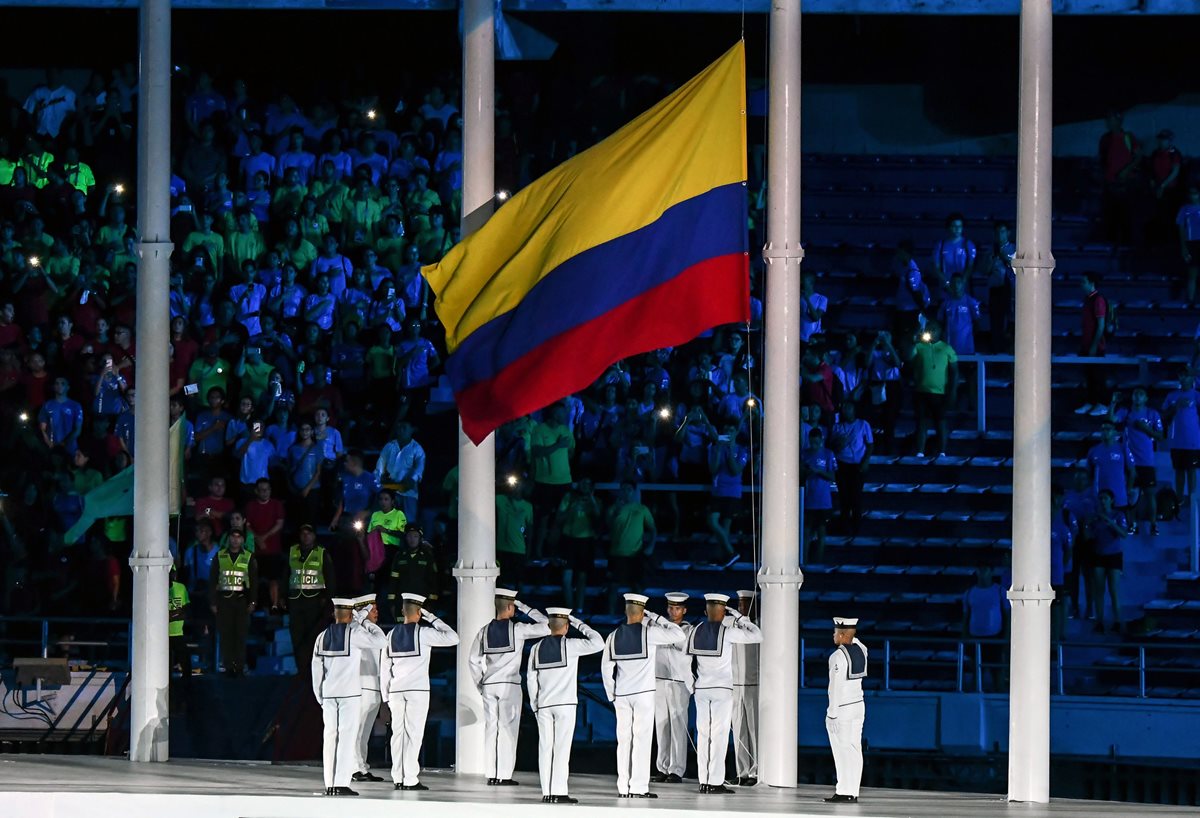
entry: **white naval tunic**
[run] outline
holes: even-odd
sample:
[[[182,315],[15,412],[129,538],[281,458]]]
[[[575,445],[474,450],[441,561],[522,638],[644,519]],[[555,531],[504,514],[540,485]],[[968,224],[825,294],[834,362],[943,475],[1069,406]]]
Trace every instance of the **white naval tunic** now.
[[[658,748],[656,767],[662,773],[683,776],[686,769],[688,741],[688,711],[694,684],[691,656],[686,653],[686,638],[694,627],[689,623],[683,622],[679,624],[685,635],[685,642],[666,645],[659,648],[656,655],[655,731]]]
[[[369,743],[377,718],[382,700],[379,685],[380,650],[363,650],[360,659],[360,673],[362,692],[360,704],[360,722],[356,744],[356,770],[365,773],[369,771],[368,755]],[[377,631],[382,636],[384,632],[376,625],[366,620],[367,610],[355,611],[355,618],[363,627]]]
[[[705,621],[693,629],[688,641],[688,652],[696,661],[695,694],[697,733],[697,764],[700,785],[720,786],[724,783],[726,758],[731,727],[733,700],[733,649],[736,644],[760,643],[762,639],[761,631],[750,619],[732,609],[727,609],[725,617],[719,624]]]
[[[520,673],[525,641],[548,635],[547,616],[519,602],[517,608],[534,622],[518,623],[511,619],[493,621],[480,630],[472,643],[469,662],[473,679],[483,698],[485,722],[485,769],[488,777],[503,780],[511,779],[515,767],[518,732],[522,700]]]
[[[855,637],[850,645],[839,646],[829,658],[828,706],[826,716],[826,726],[834,759],[837,778],[836,794],[858,797],[863,766],[861,739],[865,715],[862,680],[867,674],[867,648]]]
[[[605,646],[603,637],[580,620],[572,616],[569,621],[585,638],[577,638],[548,636],[540,640],[531,650],[527,666],[527,684],[530,703],[537,721],[539,734],[539,773],[543,796],[568,795],[569,761],[576,719],[578,663],[580,657],[600,652]]]
[[[389,633],[387,645],[383,652],[378,683],[388,702],[392,718],[390,747],[392,758],[392,779],[394,784],[412,786],[419,783],[420,764],[419,759],[429,706],[429,666],[432,648],[459,645],[459,638],[455,631],[427,610],[422,610],[422,618],[428,626],[422,628],[421,623],[399,624]]]
[[[357,740],[360,723],[361,681],[361,654],[365,651],[378,651],[387,641],[377,626],[366,628],[355,623],[332,624],[317,637],[311,667],[314,694],[322,706],[324,726],[323,743],[323,762],[325,787],[348,787],[356,770]]]
[[[601,664],[602,678],[607,696],[615,705],[617,728],[617,787],[620,794],[640,794],[649,792],[650,752],[653,733],[656,685],[655,671],[657,649],[664,645],[681,643],[687,638],[681,628],[660,615],[647,611],[640,625],[621,625],[607,638]]]
[[[759,689],[760,645],[749,643],[733,645],[733,711],[732,722],[735,745],[735,765],[738,777],[758,778],[757,749]]]

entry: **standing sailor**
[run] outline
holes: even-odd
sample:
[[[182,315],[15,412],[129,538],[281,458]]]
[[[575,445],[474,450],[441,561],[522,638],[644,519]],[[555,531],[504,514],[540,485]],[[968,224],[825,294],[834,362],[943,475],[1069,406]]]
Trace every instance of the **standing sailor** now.
[[[419,782],[420,765],[419,758],[428,713],[430,692],[429,671],[431,648],[456,646],[460,643],[457,633],[423,606],[427,597],[407,592],[401,594],[402,621],[389,634],[379,678],[380,688],[387,699],[392,719],[391,753],[392,757],[392,779],[396,790],[425,790],[429,788]]]
[[[360,707],[360,723],[356,749],[356,771],[352,778],[353,782],[383,782],[383,778],[371,773],[368,761],[369,744],[381,705],[380,676],[381,650],[363,650],[360,659],[360,673],[362,692]],[[384,635],[377,625],[379,614],[375,594],[371,593],[353,599],[354,608],[353,615],[354,621],[374,635]]]
[[[615,704],[617,733],[617,789],[620,797],[657,798],[656,794],[649,792],[650,752],[653,733],[656,689],[655,673],[657,648],[664,645],[683,643],[687,637],[679,626],[645,608],[648,596],[627,592],[624,596],[627,622],[617,627],[608,637],[601,663],[602,678],[608,699]]]
[[[834,618],[833,642],[838,647],[828,659],[829,674],[828,703],[826,725],[835,764],[837,783],[834,796],[823,799],[827,802],[857,803],[863,766],[861,739],[865,713],[862,681],[867,675],[867,648],[856,638],[857,618]]]
[[[741,786],[753,786],[757,784],[757,752],[760,646],[756,643],[738,643],[733,646],[733,716],[732,720],[735,746],[736,783]],[[757,613],[756,602],[756,590],[738,590],[738,612],[753,621]]]
[[[681,783],[686,769],[688,742],[688,711],[694,684],[691,658],[686,652],[686,642],[662,646],[656,653],[655,731],[658,748],[656,767],[658,772],[651,780],[656,783]],[[668,619],[680,627],[686,637],[692,631],[692,625],[684,621],[688,594],[680,592],[666,593]]]
[[[326,795],[358,795],[348,786],[355,769],[357,740],[360,720],[361,680],[361,654],[365,651],[378,651],[386,645],[386,639],[374,625],[369,629],[353,621],[353,601],[345,598],[333,599],[335,622],[318,635],[312,659],[311,671],[314,694],[322,706],[324,726],[323,747],[323,769]]]
[[[485,722],[485,767],[489,775],[487,783],[491,786],[514,786],[518,784],[511,776],[515,767],[519,722],[523,699],[520,681],[520,670],[525,640],[549,635],[550,631],[545,615],[517,600],[517,591],[497,587],[495,594],[495,619],[481,629],[472,643],[469,660],[473,679],[483,698]],[[518,610],[532,620],[532,624],[514,622]]]
[[[730,734],[733,702],[733,648],[735,644],[760,643],[762,639],[761,631],[749,618],[727,607],[729,597],[723,594],[705,593],[707,620],[694,627],[689,637],[687,651],[695,659],[696,669],[695,694],[697,733],[697,761],[701,794],[728,794],[734,792],[724,786],[725,764]]]
[[[527,667],[527,681],[530,703],[536,717],[539,735],[539,772],[544,802],[573,804],[579,801],[568,795],[568,783],[570,754],[576,722],[578,662],[580,657],[600,652],[605,646],[603,637],[580,620],[572,616],[570,608],[551,607],[546,609],[549,619],[550,635],[538,641],[531,651]],[[573,625],[584,638],[567,638],[568,630]]]

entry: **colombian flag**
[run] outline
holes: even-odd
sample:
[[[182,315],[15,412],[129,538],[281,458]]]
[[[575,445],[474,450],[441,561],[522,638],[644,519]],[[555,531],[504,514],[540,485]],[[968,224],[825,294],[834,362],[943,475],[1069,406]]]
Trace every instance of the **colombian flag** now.
[[[628,356],[687,341],[713,326],[749,320],[749,295],[747,240],[744,46],[740,43],[664,100],[602,142],[557,167],[521,191],[481,228],[423,271],[436,297],[435,308],[445,327],[449,354],[446,365],[466,434],[477,444],[504,422],[536,410],[589,385],[613,362]]]

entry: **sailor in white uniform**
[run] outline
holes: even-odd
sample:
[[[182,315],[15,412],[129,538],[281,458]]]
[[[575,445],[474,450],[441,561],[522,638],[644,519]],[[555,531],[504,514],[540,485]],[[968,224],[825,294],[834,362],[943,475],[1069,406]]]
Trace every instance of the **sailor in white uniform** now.
[[[841,802],[856,803],[858,799],[863,766],[861,739],[865,715],[862,681],[867,675],[867,648],[856,638],[857,618],[834,618],[833,642],[838,647],[829,658],[828,706],[826,716],[826,727],[835,763],[837,783],[834,795],[823,800],[827,802]]]
[[[359,732],[362,690],[360,673],[362,652],[379,651],[386,643],[386,638],[377,627],[368,623],[359,624],[353,621],[353,600],[340,598],[333,600],[335,622],[320,633],[316,639],[311,666],[313,691],[322,708],[324,725],[323,746],[325,795],[358,795],[348,786],[356,769],[357,739]]]
[[[733,727],[737,784],[741,786],[753,786],[757,784],[757,753],[760,645],[756,643],[736,643],[733,647]],[[739,613],[753,620],[757,617],[756,594],[754,590],[737,590]]]
[[[691,657],[686,653],[686,642],[661,646],[656,653],[655,731],[658,749],[656,764],[657,774],[650,779],[656,783],[682,783],[682,777],[686,769],[688,743],[688,713],[694,682]],[[666,593],[668,619],[680,627],[686,636],[690,634],[692,625],[684,620],[687,609],[688,594],[680,592]]]
[[[549,619],[550,635],[539,640],[531,650],[527,666],[527,682],[530,704],[535,714],[539,733],[539,772],[544,802],[572,804],[579,802],[568,795],[568,783],[570,754],[576,722],[578,661],[580,657],[601,652],[605,646],[603,637],[580,620],[572,616],[570,608],[551,607],[546,609]],[[583,638],[568,638],[569,626],[574,626]]]
[[[682,643],[687,638],[681,628],[660,615],[646,610],[647,595],[626,592],[624,596],[627,622],[617,627],[607,639],[601,665],[602,677],[607,696],[615,705],[617,733],[617,789],[620,797],[657,798],[656,794],[649,792],[650,754],[653,733],[656,686],[655,672],[657,649],[664,645]]]
[[[425,596],[405,592],[401,596],[403,620],[390,631],[383,654],[378,683],[387,700],[392,719],[391,728],[392,779],[396,790],[428,790],[419,780],[420,768],[419,758],[428,714],[430,693],[429,668],[432,648],[458,646],[459,638],[456,632],[424,607]]]
[[[362,691],[360,706],[360,723],[356,748],[356,771],[352,778],[353,782],[381,782],[385,780],[371,772],[368,760],[369,742],[373,732],[382,700],[379,686],[380,650],[363,650],[360,659],[360,672]],[[369,624],[378,629],[378,612],[374,593],[352,599],[354,621],[360,625]]]
[[[749,618],[726,606],[730,597],[723,594],[705,593],[707,619],[693,628],[687,643],[687,653],[695,659],[696,673],[694,698],[696,709],[697,737],[697,762],[700,784],[699,791],[703,794],[728,794],[734,792],[724,786],[725,764],[730,735],[733,703],[733,647],[737,644],[761,643],[762,633]]]
[[[523,702],[520,675],[524,641],[549,635],[550,631],[545,615],[517,600],[517,591],[497,587],[495,594],[495,619],[482,628],[472,643],[469,660],[472,677],[483,698],[485,722],[485,767],[489,777],[487,783],[492,786],[514,786],[519,784],[511,778],[515,765],[520,714]],[[530,619],[532,623],[517,623],[514,618],[518,610]]]

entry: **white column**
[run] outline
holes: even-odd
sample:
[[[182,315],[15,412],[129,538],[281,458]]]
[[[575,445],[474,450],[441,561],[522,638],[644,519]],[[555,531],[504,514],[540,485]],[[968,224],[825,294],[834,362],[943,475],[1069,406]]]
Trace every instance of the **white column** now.
[[[1013,262],[1016,278],[1013,534],[1013,584],[1008,595],[1012,605],[1009,743],[1009,801],[1046,803],[1049,799],[1049,719],[1051,628],[1050,606],[1055,594],[1050,586],[1051,470],[1051,325],[1053,257],[1051,253],[1052,65],[1052,0],[1022,0],[1021,15],[1017,255]]]
[[[469,648],[476,633],[492,618],[495,583],[498,572],[495,551],[495,443],[493,435],[476,447],[459,429],[459,560],[453,571],[458,584],[458,631],[461,636],[457,663],[456,772],[462,774],[484,774],[483,702],[471,679],[468,663]],[[492,213],[494,198],[494,99],[495,37],[493,0],[463,0],[464,50],[463,120],[464,165],[462,230],[464,237],[484,224]]]
[[[759,764],[761,781],[775,787],[797,786],[799,655],[800,636],[798,594],[804,578],[799,568],[801,512],[799,486],[800,438],[800,265],[804,254],[800,246],[801,0],[775,0],[770,13],[769,115],[768,136],[765,330],[763,525],[763,562],[758,579],[761,590],[761,624],[764,636],[760,674]]]
[[[133,572],[133,620],[130,761],[167,761],[169,712],[168,584],[171,561],[168,545],[168,430],[169,260],[172,249],[170,238],[170,0],[142,0],[140,14],[140,55],[138,135],[137,226],[140,239],[136,323],[138,354],[135,366],[137,393],[137,421],[135,429],[134,542],[130,562]]]

